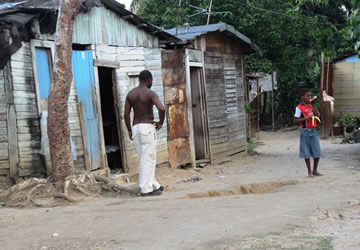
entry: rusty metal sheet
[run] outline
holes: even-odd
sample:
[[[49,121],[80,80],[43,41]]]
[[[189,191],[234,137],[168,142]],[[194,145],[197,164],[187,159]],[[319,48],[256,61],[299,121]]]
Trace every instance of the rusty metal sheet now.
[[[183,49],[179,49],[181,50],[162,50],[162,62],[163,68],[183,68],[185,67],[184,62],[185,50]]]
[[[191,163],[191,152],[189,138],[177,138],[179,139],[175,139],[168,142],[169,160],[169,161],[171,168],[175,168],[181,165],[185,165],[186,164]]]
[[[178,85],[183,84],[185,85],[186,83],[186,75],[184,66],[182,66],[182,67],[162,69],[162,74],[163,74],[162,78],[164,86]]]
[[[182,104],[178,104],[180,105],[172,105],[168,107],[168,137],[169,140],[180,138],[188,137],[189,135],[187,116],[186,110],[184,105]]]
[[[168,153],[170,166],[173,168],[192,162],[192,155],[189,136],[189,125],[187,112],[186,95],[186,74],[184,60],[185,50],[181,50],[172,50],[162,51],[162,77],[164,88],[164,96],[167,112],[168,136]]]
[[[165,103],[166,105],[175,104],[179,104],[184,102],[185,89],[173,87],[165,86],[164,89],[164,95]]]

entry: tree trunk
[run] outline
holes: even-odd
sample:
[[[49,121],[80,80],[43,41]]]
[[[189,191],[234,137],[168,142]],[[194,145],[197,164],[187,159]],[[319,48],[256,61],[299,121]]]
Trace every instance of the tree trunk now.
[[[52,163],[52,174],[55,182],[61,180],[74,173],[74,163],[72,157],[70,139],[70,130],[68,120],[68,100],[70,93],[71,85],[73,77],[72,72],[72,39],[74,22],[80,8],[80,0],[60,0],[60,5],[57,22],[55,44],[55,64],[53,78],[53,82],[51,86],[48,101],[48,134],[50,147],[50,151]]]

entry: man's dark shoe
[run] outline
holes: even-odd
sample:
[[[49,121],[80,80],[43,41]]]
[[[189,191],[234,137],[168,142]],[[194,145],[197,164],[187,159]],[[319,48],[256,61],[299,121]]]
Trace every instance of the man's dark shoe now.
[[[163,192],[164,190],[164,186],[160,186],[159,189],[153,191],[159,191]]]
[[[141,196],[145,197],[148,196],[160,196],[162,193],[162,191],[158,190],[153,191],[148,193],[141,193]]]

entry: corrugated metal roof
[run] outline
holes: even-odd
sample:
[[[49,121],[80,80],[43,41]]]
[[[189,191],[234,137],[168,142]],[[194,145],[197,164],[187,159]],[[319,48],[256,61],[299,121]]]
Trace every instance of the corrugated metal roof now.
[[[219,24],[214,24],[198,26],[190,27],[182,27],[165,30],[167,32],[172,35],[176,36],[180,39],[184,41],[192,40],[200,36],[213,32],[224,32],[231,35],[236,37],[244,46],[247,50],[247,53],[257,52],[257,53],[261,54],[261,51],[257,45],[253,43],[249,38],[239,32],[229,25],[222,23],[217,23]]]
[[[343,55],[336,58],[332,59],[330,63],[332,64],[342,62],[359,62],[359,59],[356,52],[350,52],[348,53],[347,53]]]
[[[158,37],[128,22],[122,18],[113,11],[103,7],[98,8],[92,8],[88,13],[80,13],[77,17],[74,26],[73,43],[82,44],[104,44],[113,46],[128,47],[158,47]],[[51,39],[55,39],[54,35]]]
[[[17,24],[11,20],[15,20],[19,13],[24,13],[32,16],[30,20],[38,14],[48,11],[57,11],[58,7],[59,7],[58,0],[0,0],[0,5],[4,6],[0,10],[0,16],[2,22],[13,23],[19,26],[19,21]],[[153,25],[148,23],[142,19],[131,12],[125,9],[125,6],[114,0],[81,0],[81,12],[86,12],[95,7],[99,7],[103,5],[115,12],[122,18],[126,18],[125,19],[139,28],[144,30],[158,37],[162,40],[168,40],[179,41],[175,37]],[[24,27],[26,23],[21,23]]]

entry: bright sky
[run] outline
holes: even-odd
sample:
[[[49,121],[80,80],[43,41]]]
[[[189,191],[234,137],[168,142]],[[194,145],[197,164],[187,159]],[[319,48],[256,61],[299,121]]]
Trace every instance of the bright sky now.
[[[116,0],[119,2],[126,5],[126,7],[129,11],[130,8],[130,5],[132,1],[133,0]]]

